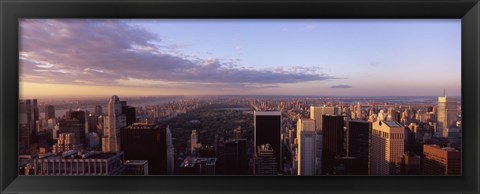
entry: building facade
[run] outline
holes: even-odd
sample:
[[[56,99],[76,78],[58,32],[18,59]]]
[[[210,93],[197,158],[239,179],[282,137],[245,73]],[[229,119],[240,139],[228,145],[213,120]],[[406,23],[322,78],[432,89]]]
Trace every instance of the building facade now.
[[[444,96],[442,97],[438,97],[437,118],[437,127],[436,136],[443,137],[448,137],[448,128],[455,125],[457,120],[457,101],[455,97],[450,97]]]
[[[298,161],[297,164],[297,175],[316,175],[316,139],[315,124],[315,120],[311,119],[299,119],[297,122],[297,141],[298,145],[297,156]]]
[[[401,158],[404,153],[404,127],[399,123],[395,121],[377,121],[372,124],[371,138],[370,165],[370,175],[390,175],[399,174],[400,170]]]
[[[282,169],[282,165],[281,160],[282,156],[281,145],[281,122],[282,116],[281,112],[273,111],[254,111],[254,148],[258,148],[260,145],[264,145],[269,144],[273,151],[273,154],[276,161],[274,162],[278,165],[277,169]]]
[[[461,153],[457,150],[453,148],[449,147],[441,147],[437,145],[424,145],[423,150],[424,155],[423,170],[423,175],[461,175]]]

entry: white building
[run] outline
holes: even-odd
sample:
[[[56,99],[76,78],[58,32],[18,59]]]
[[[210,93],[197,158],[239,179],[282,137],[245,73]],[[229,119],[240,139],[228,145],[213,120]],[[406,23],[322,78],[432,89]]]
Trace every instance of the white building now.
[[[316,175],[316,139],[315,124],[315,120],[311,119],[304,119],[306,118],[297,120],[297,133],[298,149],[297,154],[298,154],[297,158],[298,160],[297,165],[298,175]]]
[[[437,127],[436,134],[434,135],[441,137],[448,137],[448,128],[451,126],[455,126],[457,121],[457,101],[455,97],[449,97],[445,96],[443,97],[438,97],[437,118]]]

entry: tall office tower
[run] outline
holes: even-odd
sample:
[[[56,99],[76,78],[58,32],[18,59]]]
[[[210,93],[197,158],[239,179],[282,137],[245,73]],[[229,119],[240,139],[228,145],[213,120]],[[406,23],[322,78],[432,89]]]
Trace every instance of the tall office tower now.
[[[317,145],[316,151],[317,150],[316,156],[317,172],[316,174],[318,175],[322,174],[322,168],[323,136],[322,128],[323,126],[322,118],[323,119],[322,115],[328,114],[329,115],[338,115],[340,114],[342,110],[340,110],[336,107],[322,107],[310,106],[310,119],[314,119],[315,121],[315,129],[317,133],[316,141]],[[350,105],[350,110],[353,110],[353,105]],[[347,108],[346,106],[345,109]]]
[[[168,133],[169,129],[163,126],[141,123],[136,123],[121,129],[121,149],[125,154],[125,160],[148,160],[149,168],[149,175],[166,175],[171,167],[169,165],[169,161],[173,156],[173,152],[169,152],[170,143],[168,139],[171,138],[171,134]]]
[[[442,147],[435,145],[424,145],[423,150],[424,157],[423,166],[423,175],[461,175],[461,153],[457,150],[453,148],[449,147]]]
[[[352,174],[361,175],[368,175],[369,164],[368,166],[370,148],[369,144],[370,138],[370,133],[371,123],[366,121],[355,120],[346,122],[347,133],[346,134],[346,152],[347,156],[356,158],[357,168],[353,169]]]
[[[81,144],[85,144],[85,134],[89,132],[87,131],[86,130],[86,115],[85,111],[76,110],[78,111],[68,110],[65,115],[65,119],[61,120],[60,125],[60,133],[65,133],[70,132],[75,133],[76,137]]]
[[[31,113],[30,109],[31,105],[31,101],[29,100],[20,100],[19,103],[19,154],[22,155],[28,154],[28,151],[31,145],[32,132],[31,127]]]
[[[316,175],[316,139],[315,124],[315,120],[311,119],[298,119],[297,124],[297,138],[298,146],[297,157],[298,161],[297,165],[298,175]]]
[[[122,107],[122,114],[126,115],[126,125],[128,126],[134,124],[136,121],[136,111],[135,107],[127,106],[127,102],[125,101],[121,101]]]
[[[319,107],[311,106],[310,109],[310,119],[314,119],[315,121],[316,131],[319,132],[321,131],[323,126],[322,121],[322,115],[338,115],[340,114],[338,108],[336,107]]]
[[[322,159],[322,174],[327,175],[332,175],[335,171],[334,167],[335,157],[344,155],[344,147],[343,143],[344,137],[344,117],[339,115],[323,115],[323,136]]]
[[[276,169],[282,169],[282,165],[281,160],[282,156],[281,147],[281,122],[282,116],[281,112],[273,111],[267,111],[263,112],[259,111],[254,111],[254,148],[257,149],[260,145],[269,144],[273,151],[274,157],[276,160],[276,164],[279,165]]]
[[[118,97],[119,96],[113,95],[109,101],[107,109],[108,110],[107,114],[104,118],[104,131],[102,141],[102,152],[120,152],[120,129],[126,126],[126,115],[122,114],[122,106]]]
[[[275,150],[268,144],[262,144],[257,147],[257,151],[255,156],[254,175],[278,175],[278,166],[279,166],[277,162],[278,160],[275,155]]]
[[[225,152],[225,174],[228,175],[244,175],[248,174],[248,162],[246,146],[247,142],[246,139],[242,139],[236,138],[234,139],[230,139],[225,142],[225,148],[224,146]]]
[[[404,153],[404,127],[399,123],[395,121],[377,121],[372,124],[370,153],[370,175],[385,175],[400,174],[400,169],[401,157]]]
[[[87,128],[88,133],[93,132],[98,133],[97,128],[99,122],[98,121],[98,116],[90,114],[89,115],[87,118],[87,126],[88,130]]]
[[[445,96],[441,97],[438,97],[437,118],[437,127],[436,136],[443,137],[447,137],[448,135],[446,134],[447,128],[451,126],[456,124],[457,118],[457,101],[455,97],[450,97]]]
[[[356,113],[357,119],[362,119],[363,118],[362,115],[362,106],[360,102],[358,100]]]
[[[103,114],[102,107],[101,105],[96,105],[95,108],[95,115],[99,116]]]
[[[75,118],[73,119],[60,119],[58,125],[59,127],[58,134],[63,133],[74,133],[75,135],[75,141],[82,143],[85,137],[85,133],[82,129],[82,125],[81,125],[79,120]]]
[[[33,115],[32,120],[33,118],[32,122],[33,128],[32,130],[34,134],[35,134],[37,130],[36,123],[39,119],[39,110],[37,102],[37,99],[33,99],[32,102],[31,111],[32,117]]]
[[[52,105],[48,105],[46,106],[45,107],[45,120],[51,119],[55,118],[55,107]]]

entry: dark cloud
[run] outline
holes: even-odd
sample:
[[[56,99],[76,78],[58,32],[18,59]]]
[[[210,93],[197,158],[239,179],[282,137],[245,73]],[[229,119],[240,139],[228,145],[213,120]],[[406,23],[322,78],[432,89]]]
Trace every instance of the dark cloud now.
[[[331,86],[331,88],[340,89],[348,88],[352,88],[352,86],[350,85],[335,85]]]
[[[337,78],[325,74],[319,73],[318,68],[297,66],[288,68],[264,69],[257,69],[241,67],[237,64],[238,60],[210,58],[204,59],[193,56],[182,55],[178,50],[184,45],[169,45],[157,35],[150,32],[138,26],[128,24],[119,20],[77,20],[73,19],[49,20],[21,20],[20,27],[20,63],[21,79],[25,81],[36,82],[88,84],[97,85],[129,85],[124,81],[139,80],[151,80],[152,84],[139,84],[144,82],[131,82],[140,86],[148,86],[167,87],[168,83],[189,83],[201,87],[217,87],[222,86],[236,88],[266,88],[277,87],[277,84],[329,80]]]

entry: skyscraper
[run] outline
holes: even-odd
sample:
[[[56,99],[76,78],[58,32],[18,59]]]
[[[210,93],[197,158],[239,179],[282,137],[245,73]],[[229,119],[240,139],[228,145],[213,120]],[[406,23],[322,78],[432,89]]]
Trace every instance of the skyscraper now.
[[[362,106],[360,102],[358,101],[357,105],[356,116],[357,119],[362,119]]]
[[[316,167],[317,171],[316,174],[318,175],[322,174],[322,164],[323,140],[323,134],[322,130],[323,124],[323,120],[322,116],[327,114],[330,115],[338,115],[340,114],[342,110],[340,110],[336,107],[330,107],[322,106],[324,107],[314,106],[310,106],[310,119],[314,119],[315,121],[315,129],[317,134],[316,137],[317,148],[316,159]]]
[[[170,160],[173,160],[173,151],[168,149],[172,149],[171,140],[171,135],[167,127],[152,124],[138,123],[134,124],[121,129],[121,149],[125,154],[125,159],[130,160],[148,160],[149,168],[149,175],[161,175],[172,174],[173,164]]]
[[[339,111],[337,107],[324,107],[310,106],[310,119],[314,119],[315,121],[316,131],[318,132],[322,130],[323,124],[322,119],[322,115],[339,115]]]
[[[456,124],[457,118],[457,101],[455,97],[450,97],[444,96],[442,97],[438,97],[437,118],[437,128],[436,135],[440,137],[446,137],[448,136],[447,129],[452,126]]]
[[[107,108],[108,110],[107,115],[104,119],[104,136],[102,139],[102,152],[120,152],[120,129],[126,126],[126,115],[122,114],[122,105],[117,95],[113,95],[110,100]]]
[[[75,133],[77,139],[78,139],[79,143],[86,145],[85,138],[86,133],[89,133],[86,129],[86,122],[87,120],[85,111],[78,110],[74,111],[70,110],[66,112],[65,119],[61,120],[60,125],[60,133],[67,132],[71,132]]]
[[[32,100],[28,99],[24,100],[20,100],[19,105],[19,150],[20,154],[28,154],[30,148],[33,143],[35,134],[36,134],[36,121],[38,120],[38,116],[37,115],[37,120],[35,120],[35,111],[39,112],[38,111],[38,108],[34,108],[36,107],[36,99]]]
[[[323,115],[323,131],[323,136],[322,159],[322,174],[334,174],[335,169],[334,168],[335,156],[343,156],[344,152],[343,140],[344,138],[344,117],[337,115]]]
[[[263,112],[259,111],[254,111],[254,148],[258,150],[260,145],[264,145],[269,144],[271,148],[268,150],[273,150],[273,155],[276,161],[275,161],[278,166],[277,169],[282,169],[281,166],[282,166],[281,161],[282,156],[281,149],[281,119],[282,117],[281,112],[273,111],[267,111]]]
[[[122,107],[122,114],[125,114],[126,116],[126,125],[128,126],[134,124],[136,121],[136,111],[135,107],[129,106],[128,106],[126,101],[121,101]]]
[[[55,118],[55,107],[52,105],[49,105],[45,106],[45,120],[46,120],[50,119]]]
[[[391,175],[400,173],[401,158],[404,153],[404,127],[399,123],[395,121],[377,121],[372,124],[371,138],[370,175]]]
[[[297,153],[298,157],[297,170],[298,170],[297,175],[316,175],[316,139],[315,124],[315,120],[311,119],[299,119],[297,122],[297,135],[298,149]]]
[[[103,114],[102,107],[101,105],[96,105],[95,108],[95,115],[99,116]]]
[[[230,139],[225,142],[225,174],[228,175],[246,175],[248,172],[248,163],[247,152],[246,148],[247,140],[246,139],[238,138],[233,138],[235,139]]]
[[[370,133],[371,123],[365,121],[357,120],[351,120],[346,122],[347,133],[346,134],[346,145],[347,156],[356,158],[356,169],[352,169],[354,170],[353,174],[364,175],[368,175],[368,171],[369,167],[368,165],[370,148],[369,144],[370,138]]]
[[[423,150],[424,157],[423,168],[423,174],[428,175],[461,175],[461,155],[459,151],[453,148],[449,147],[442,147],[435,145],[424,145]]]

